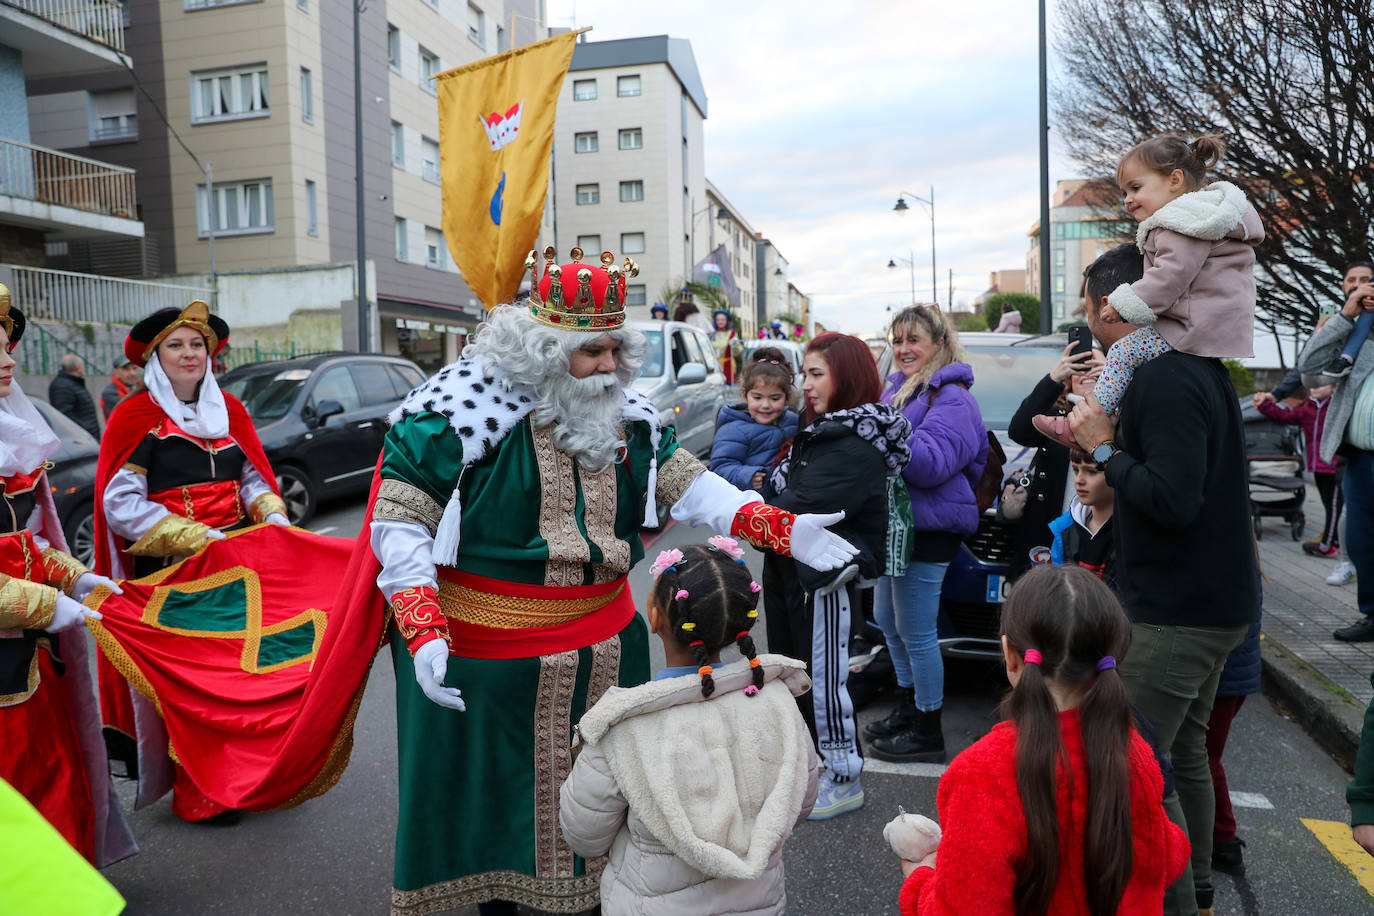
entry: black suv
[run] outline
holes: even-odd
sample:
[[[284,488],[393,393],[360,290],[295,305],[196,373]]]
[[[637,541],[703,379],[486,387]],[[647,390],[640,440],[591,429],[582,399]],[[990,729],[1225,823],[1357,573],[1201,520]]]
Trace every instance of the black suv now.
[[[47,473],[56,508],[71,554],[89,567],[93,562],[94,544],[94,486],[99,444],[88,432],[40,398],[31,396],[31,402],[61,441],[60,450],[51,458],[55,466]]]
[[[386,416],[426,375],[412,362],[396,355],[332,352],[284,360],[248,364],[229,371],[219,381],[222,388],[240,399],[251,416],[279,482],[292,524],[301,525],[310,520],[320,499],[367,491],[387,427]]]

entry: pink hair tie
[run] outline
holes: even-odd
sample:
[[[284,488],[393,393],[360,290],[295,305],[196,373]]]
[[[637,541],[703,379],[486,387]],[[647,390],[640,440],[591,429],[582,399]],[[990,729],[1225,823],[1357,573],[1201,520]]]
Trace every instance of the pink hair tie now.
[[[684,589],[681,589],[676,592],[675,599],[680,600],[689,597],[688,591]]]
[[[1041,664],[1043,659],[1040,651],[1033,649],[1027,649],[1024,654],[1024,662],[1027,664],[1032,664],[1037,665]]]

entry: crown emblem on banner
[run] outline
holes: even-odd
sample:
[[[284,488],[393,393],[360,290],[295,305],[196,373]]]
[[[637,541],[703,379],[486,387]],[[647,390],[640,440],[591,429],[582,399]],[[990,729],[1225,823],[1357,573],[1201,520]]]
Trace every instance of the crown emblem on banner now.
[[[507,110],[504,115],[494,112],[484,119],[478,116],[488,137],[492,151],[496,151],[506,146],[517,139],[523,110],[523,100]]]
[[[542,278],[537,271],[537,252],[531,250],[524,263],[531,276],[529,307],[531,315],[542,324],[568,330],[602,332],[622,327],[626,319],[625,309],[626,279],[636,277],[640,269],[628,256],[619,267],[615,263],[615,256],[606,250],[601,253],[598,264],[583,262],[584,252],[575,246],[570,252],[571,262],[563,265],[556,264],[556,250],[551,246],[544,248],[545,265]]]

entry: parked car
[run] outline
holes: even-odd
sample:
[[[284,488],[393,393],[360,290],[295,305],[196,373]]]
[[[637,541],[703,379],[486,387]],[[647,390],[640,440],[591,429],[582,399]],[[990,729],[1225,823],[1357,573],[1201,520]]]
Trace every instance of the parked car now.
[[[285,360],[254,363],[235,368],[219,380],[221,387],[241,400],[252,419],[276,475],[293,524],[300,525],[310,520],[320,500],[367,491],[386,430],[386,416],[426,376],[416,364],[399,356],[334,352]]]
[[[31,396],[30,400],[61,441],[60,449],[52,459],[54,466],[47,474],[58,515],[72,555],[88,566],[93,562],[94,546],[94,488],[99,442],[81,427],[40,398]]]
[[[665,426],[673,427],[681,445],[698,456],[707,456],[713,442],[717,412],[727,399],[725,379],[709,338],[703,331],[681,322],[631,321],[629,325],[646,336],[647,347],[639,377],[634,383],[634,388],[649,397],[662,416]]]

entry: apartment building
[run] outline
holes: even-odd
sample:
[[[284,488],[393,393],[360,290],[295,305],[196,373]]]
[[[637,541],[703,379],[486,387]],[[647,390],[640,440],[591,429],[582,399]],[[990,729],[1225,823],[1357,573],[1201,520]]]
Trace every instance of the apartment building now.
[[[1050,269],[1053,327],[1071,319],[1080,304],[1079,291],[1082,270],[1098,256],[1116,245],[1135,239],[1135,221],[1121,218],[1119,195],[1110,187],[1085,179],[1058,180],[1051,200],[1050,215]],[[1028,232],[1029,248],[1026,256],[1025,289],[1038,297],[1041,289],[1040,227],[1037,219]]]
[[[128,32],[136,47],[135,79],[126,73],[48,81],[37,87],[42,96],[31,108],[45,135],[84,155],[95,150],[140,172],[140,212],[158,243],[157,273],[196,276],[217,283],[220,309],[235,328],[236,343],[251,338],[321,347],[357,343],[354,265],[357,251],[353,29],[351,5],[320,0],[128,0]],[[364,218],[372,319],[371,348],[404,353],[431,368],[455,356],[464,333],[483,312],[448,253],[442,232],[435,74],[544,37],[542,0],[386,0],[365,4],[360,19]]]
[[[755,264],[753,270],[755,285],[756,321],[760,328],[770,323],[772,317],[787,313],[789,308],[788,291],[791,284],[788,278],[789,263],[772,241],[757,232],[755,239]]]
[[[668,285],[681,282],[704,251],[715,213],[707,199],[704,171],[703,130],[708,104],[689,41],[661,35],[601,42],[579,41],[560,96],[553,153],[552,235],[562,257],[574,244],[589,253],[605,250],[637,260],[641,272],[627,287],[627,311],[632,318],[649,318],[649,307]]]
[[[707,204],[710,208],[711,225],[703,240],[707,243],[698,255],[698,264],[720,246],[724,246],[724,252],[737,297],[732,303],[737,311],[742,326],[738,330],[751,338],[759,325],[757,310],[757,294],[754,275],[756,266],[756,232],[738,208],[731,203],[714,183],[707,179],[705,183]]]

